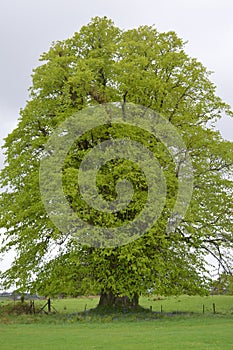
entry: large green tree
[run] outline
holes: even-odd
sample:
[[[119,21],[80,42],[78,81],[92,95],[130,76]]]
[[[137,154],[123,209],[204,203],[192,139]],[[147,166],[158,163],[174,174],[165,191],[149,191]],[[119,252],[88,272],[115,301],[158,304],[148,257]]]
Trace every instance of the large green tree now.
[[[231,108],[216,96],[214,84],[210,80],[210,74],[202,64],[185,53],[184,43],[174,32],[158,33],[154,27],[142,26],[137,29],[122,31],[109,19],[96,17],[68,40],[55,42],[47,53],[41,55],[41,65],[33,71],[29,100],[22,111],[17,128],[6,137],[4,146],[6,158],[5,166],[1,173],[2,192],[0,202],[1,212],[0,223],[2,239],[2,253],[14,249],[15,259],[11,267],[1,275],[6,288],[14,284],[21,290],[36,290],[46,295],[64,292],[69,294],[86,293],[101,293],[100,303],[115,304],[122,301],[137,304],[139,294],[153,287],[156,292],[165,294],[200,293],[205,289],[205,258],[211,254],[224,269],[230,268],[231,250],[233,245],[232,224],[232,194],[233,146],[231,142],[223,140],[219,132],[214,129],[214,123],[225,113],[232,116]],[[127,244],[110,247],[89,246],[81,243],[73,235],[62,232],[52,221],[45,209],[39,186],[40,161],[49,156],[45,151],[45,146],[53,131],[71,116],[91,106],[105,105],[111,102],[133,103],[155,111],[177,128],[184,141],[192,163],[194,180],[192,197],[186,214],[170,233],[166,228],[178,191],[177,169],[171,156],[163,143],[148,132],[132,126],[108,123],[88,131],[75,141],[68,153],[63,165],[63,188],[70,207],[87,222],[100,227],[118,226],[135,218],[146,203],[148,187],[144,173],[132,161],[124,159],[114,159],[101,166],[96,182],[99,192],[105,200],[110,201],[116,199],[116,184],[119,177],[133,183],[134,194],[131,202],[125,209],[112,213],[100,213],[85,203],[78,192],[77,176],[81,162],[93,147],[109,139],[128,138],[141,143],[151,151],[158,160],[167,182],[166,198],[162,214],[150,229],[141,236]]]

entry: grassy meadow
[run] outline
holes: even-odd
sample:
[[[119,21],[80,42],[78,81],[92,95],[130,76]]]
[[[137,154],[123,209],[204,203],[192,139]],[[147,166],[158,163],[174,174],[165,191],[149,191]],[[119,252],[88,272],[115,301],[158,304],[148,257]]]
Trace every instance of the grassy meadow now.
[[[71,299],[60,299],[52,300],[52,312],[49,316],[44,313],[30,314],[7,313],[14,303],[5,300],[0,303],[0,349],[5,350],[72,350],[76,349],[87,350],[95,349],[120,350],[149,350],[154,349],[163,350],[167,349],[171,350],[194,349],[203,350],[207,349],[216,350],[227,350],[233,348],[233,296],[210,296],[206,297],[192,296],[172,297],[166,298],[152,296],[141,298],[140,303],[148,311],[128,312],[94,312],[89,310],[95,308],[99,299],[95,297]],[[45,304],[46,300],[35,300],[37,311]],[[20,301],[16,301],[14,307],[20,306]],[[215,314],[213,307],[215,303]],[[203,315],[203,304],[205,313]]]

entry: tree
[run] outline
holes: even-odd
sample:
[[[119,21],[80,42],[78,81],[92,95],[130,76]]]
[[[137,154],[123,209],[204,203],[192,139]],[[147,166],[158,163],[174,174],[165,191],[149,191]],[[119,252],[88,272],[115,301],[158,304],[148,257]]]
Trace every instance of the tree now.
[[[210,80],[210,74],[202,64],[185,53],[184,43],[174,32],[158,33],[154,27],[142,26],[137,29],[122,31],[110,19],[96,17],[70,39],[53,43],[49,51],[41,56],[42,64],[33,71],[30,99],[21,113],[18,125],[14,131],[6,137],[4,146],[6,158],[5,166],[1,173],[1,202],[2,254],[13,248],[17,254],[11,268],[1,275],[6,288],[15,283],[19,290],[38,290],[41,294],[68,293],[101,293],[100,304],[112,304],[125,303],[136,305],[140,294],[152,288],[159,294],[200,293],[206,290],[206,257],[210,254],[227,270],[230,265],[230,250],[233,246],[232,225],[232,184],[233,146],[231,142],[223,140],[219,132],[214,130],[214,123],[225,113],[232,116],[231,108],[215,95],[215,87]],[[114,213],[100,213],[86,204],[78,192],[77,177],[80,165],[90,149],[110,139],[131,138],[147,147],[158,159],[167,184],[166,198],[162,212],[158,219],[146,233],[127,244],[103,248],[81,244],[73,235],[65,234],[54,223],[46,212],[40,191],[39,176],[41,162],[49,156],[45,146],[56,128],[73,115],[91,107],[103,106],[112,102],[121,102],[121,108],[130,103],[141,105],[162,115],[170,125],[175,126],[185,143],[188,155],[191,159],[194,179],[192,197],[186,214],[172,232],[166,230],[177,195],[179,171],[164,144],[147,131],[128,125],[121,125],[110,122],[88,131],[75,141],[65,158],[62,170],[64,191],[70,207],[87,222],[104,228],[113,225],[118,226],[135,218],[144,206],[148,193],[148,187],[143,171],[127,159],[116,159],[107,162],[100,169],[96,182],[98,190],[106,201],[116,199],[116,184],[119,177],[131,182],[134,190],[133,199],[127,207]]]
[[[213,281],[211,286],[212,288],[212,294],[218,294],[216,295],[223,294],[232,295],[233,293],[233,278],[232,274],[229,274],[225,272],[224,272],[219,275],[218,279]]]

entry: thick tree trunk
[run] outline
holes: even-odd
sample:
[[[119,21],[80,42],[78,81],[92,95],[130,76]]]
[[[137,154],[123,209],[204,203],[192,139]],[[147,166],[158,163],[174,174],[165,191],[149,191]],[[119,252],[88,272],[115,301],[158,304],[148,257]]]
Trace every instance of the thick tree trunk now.
[[[98,307],[104,306],[111,307],[133,308],[137,307],[139,304],[139,298],[138,294],[136,294],[132,297],[131,298],[127,296],[120,297],[115,295],[111,292],[105,293],[107,292],[101,292],[100,298],[99,302]]]

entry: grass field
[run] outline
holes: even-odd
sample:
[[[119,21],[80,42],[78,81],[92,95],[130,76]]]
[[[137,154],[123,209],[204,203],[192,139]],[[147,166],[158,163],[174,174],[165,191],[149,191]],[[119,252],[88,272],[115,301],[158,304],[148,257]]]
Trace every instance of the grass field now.
[[[47,325],[43,324],[31,325],[23,325],[19,324],[10,326],[4,325],[0,327],[1,350],[74,350],[78,349],[87,350],[93,349],[126,350],[139,350],[143,349],[148,350],[156,349],[163,350],[168,349],[172,350],[195,349],[202,350],[206,349],[217,350],[229,350],[233,348],[232,319],[204,319],[174,320],[172,321],[167,320],[165,321],[148,322],[150,321],[123,323],[125,322],[111,323],[99,323],[67,325]]]
[[[212,296],[191,296],[183,295],[185,296],[171,297],[160,297],[154,296],[144,297],[140,298],[140,305],[144,307],[149,309],[151,306],[153,311],[161,312],[161,307],[163,312],[178,312],[203,313],[203,304],[205,313],[213,313],[213,303],[217,313],[226,314],[233,314],[233,296],[220,296],[216,295]],[[76,299],[52,299],[52,306],[60,313],[67,314],[77,312],[81,312],[87,309],[95,308],[97,305],[100,297],[80,297]],[[43,306],[47,301],[42,300],[36,300],[35,303],[38,308]],[[2,303],[3,304],[7,302],[5,299]],[[1,305],[1,299],[0,304]]]
[[[41,314],[37,315],[8,315],[1,310],[0,315],[0,350],[72,350],[76,349],[87,350],[95,349],[118,350],[149,350],[154,349],[165,350],[199,349],[224,350],[233,349],[233,297],[227,296],[203,297],[197,297],[181,296],[183,297],[159,299],[153,297],[141,299],[141,305],[148,307],[152,306],[154,312],[147,312],[138,314],[130,313],[123,315],[119,314],[91,315],[87,312],[83,313],[85,309],[94,308],[98,303],[98,298],[85,298],[53,300],[52,304],[58,312],[50,315]],[[213,302],[216,306],[216,313],[213,315]],[[205,314],[201,313],[205,304]],[[37,301],[42,305],[46,301]],[[161,314],[161,304],[163,310]],[[188,312],[183,314],[180,312]]]

